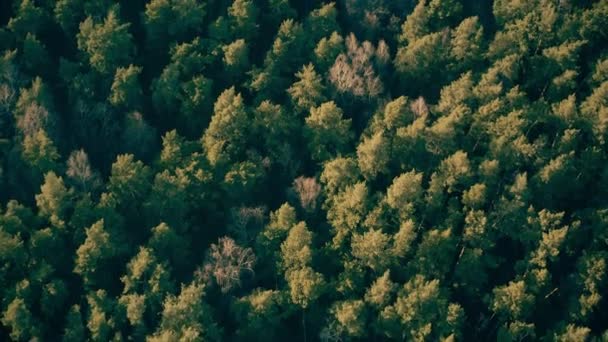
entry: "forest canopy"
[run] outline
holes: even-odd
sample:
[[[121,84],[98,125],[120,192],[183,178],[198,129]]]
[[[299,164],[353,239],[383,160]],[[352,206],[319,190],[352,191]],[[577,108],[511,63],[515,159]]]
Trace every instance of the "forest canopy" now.
[[[128,0],[0,0],[0,341],[384,341],[608,341],[608,0],[335,0]]]

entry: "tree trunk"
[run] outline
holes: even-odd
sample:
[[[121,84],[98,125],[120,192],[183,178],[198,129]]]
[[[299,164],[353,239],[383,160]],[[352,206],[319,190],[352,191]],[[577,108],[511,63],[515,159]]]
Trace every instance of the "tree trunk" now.
[[[302,324],[303,334],[304,342],[307,342],[306,322],[305,313],[305,309],[303,309],[302,312]]]

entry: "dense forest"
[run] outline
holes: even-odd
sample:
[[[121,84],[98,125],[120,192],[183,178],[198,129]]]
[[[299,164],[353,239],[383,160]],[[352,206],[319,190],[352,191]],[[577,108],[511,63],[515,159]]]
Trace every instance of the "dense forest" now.
[[[0,340],[25,341],[470,341],[608,341],[608,0],[338,0],[334,2],[315,0],[0,0]]]

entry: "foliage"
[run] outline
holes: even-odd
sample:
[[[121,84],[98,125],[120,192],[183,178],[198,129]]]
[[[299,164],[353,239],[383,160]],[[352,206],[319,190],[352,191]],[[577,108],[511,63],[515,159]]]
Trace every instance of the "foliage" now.
[[[145,1],[75,0],[0,0],[0,341],[32,341],[276,341],[412,341],[593,341],[608,340],[608,49],[608,1],[554,0],[417,0],[265,1],[243,0],[149,0]]]

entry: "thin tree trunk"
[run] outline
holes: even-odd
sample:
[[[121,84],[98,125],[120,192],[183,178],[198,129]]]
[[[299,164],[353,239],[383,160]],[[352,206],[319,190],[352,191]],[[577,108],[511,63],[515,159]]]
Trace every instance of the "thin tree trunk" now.
[[[302,324],[303,332],[304,342],[307,342],[306,322],[305,313],[305,309],[303,309],[302,312]]]

